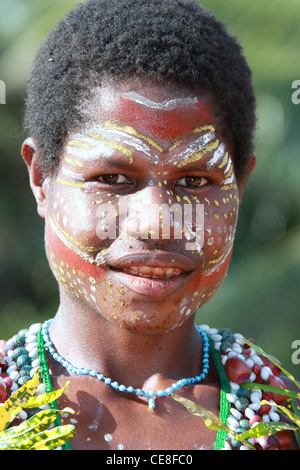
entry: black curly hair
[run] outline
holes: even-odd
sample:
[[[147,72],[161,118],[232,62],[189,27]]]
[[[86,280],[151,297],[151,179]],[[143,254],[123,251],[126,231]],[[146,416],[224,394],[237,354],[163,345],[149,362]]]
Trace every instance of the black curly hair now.
[[[63,144],[70,131],[77,130],[84,121],[77,104],[79,100],[87,97],[86,93],[100,84],[104,76],[119,79],[127,79],[131,77],[147,78],[163,83],[173,82],[208,92],[220,114],[223,134],[230,138],[237,177],[241,177],[246,170],[253,152],[253,137],[255,125],[255,100],[252,82],[252,75],[237,40],[229,35],[224,24],[195,1],[173,0],[89,0],[68,13],[65,19],[60,21],[39,49],[29,79],[25,115],[25,126],[40,148],[40,165],[44,174],[53,174],[57,168]]]

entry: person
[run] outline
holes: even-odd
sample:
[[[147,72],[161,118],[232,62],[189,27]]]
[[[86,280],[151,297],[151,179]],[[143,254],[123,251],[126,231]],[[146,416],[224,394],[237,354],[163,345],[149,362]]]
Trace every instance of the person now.
[[[58,402],[59,408],[71,406],[76,415],[63,420],[75,422],[76,432],[71,441],[72,449],[159,450],[244,448],[243,444],[233,442],[229,435],[208,429],[198,417],[190,414],[171,396],[174,392],[206,407],[216,415],[227,410],[225,421],[236,429],[247,429],[258,421],[278,421],[275,409],[260,407],[250,394],[241,396],[240,381],[279,379],[269,364],[244,343],[242,337],[227,330],[195,326],[195,314],[215,293],[222,283],[229,265],[240,203],[245,185],[255,165],[253,138],[255,126],[255,101],[250,70],[238,43],[215,16],[193,1],[169,0],[88,0],[70,12],[53,30],[38,51],[29,81],[26,105],[26,124],[29,135],[22,148],[39,214],[45,221],[45,248],[50,267],[58,283],[60,302],[58,310],[44,325],[34,325],[7,341],[4,353],[14,374],[12,392],[29,379],[37,368],[42,365],[42,378],[56,390],[70,380],[70,384]],[[29,345],[29,372],[21,374],[22,365],[16,364],[19,345]],[[271,443],[282,449],[295,446],[294,436],[278,433]]]

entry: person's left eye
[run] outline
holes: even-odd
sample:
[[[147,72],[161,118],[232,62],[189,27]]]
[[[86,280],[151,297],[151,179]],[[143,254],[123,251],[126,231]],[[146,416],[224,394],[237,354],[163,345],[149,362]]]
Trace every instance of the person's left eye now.
[[[105,175],[102,175],[97,179],[101,182],[105,184],[111,185],[120,184],[131,183],[131,182],[128,178],[123,175],[119,174],[109,174]]]
[[[199,188],[206,185],[208,182],[209,181],[205,178],[196,176],[189,176],[179,179],[176,184],[178,186],[183,186],[191,188]]]

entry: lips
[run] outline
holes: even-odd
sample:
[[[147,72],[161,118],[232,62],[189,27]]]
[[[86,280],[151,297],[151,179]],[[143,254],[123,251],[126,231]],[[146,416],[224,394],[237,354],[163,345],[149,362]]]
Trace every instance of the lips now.
[[[185,256],[169,252],[143,252],[127,254],[119,258],[111,257],[106,260],[112,270],[113,275],[117,277],[118,281],[132,290],[139,294],[154,297],[156,296],[161,297],[170,295],[184,285],[189,274],[193,272],[194,266],[191,260]]]
[[[193,262],[188,258],[186,256],[171,252],[161,251],[158,250],[154,252],[145,252],[127,253],[119,257],[107,254],[106,261],[112,268],[119,269],[129,270],[129,268],[135,267],[142,268],[140,267],[155,268],[162,268],[166,270],[171,269],[182,271],[192,271],[195,267]],[[159,278],[162,275],[157,271]],[[150,274],[145,271],[148,276]]]

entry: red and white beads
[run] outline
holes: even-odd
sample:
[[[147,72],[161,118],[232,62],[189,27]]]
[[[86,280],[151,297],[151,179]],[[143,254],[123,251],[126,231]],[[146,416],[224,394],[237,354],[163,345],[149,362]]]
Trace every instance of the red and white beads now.
[[[261,384],[268,384],[280,388],[285,388],[284,382],[280,378],[280,369],[273,364],[269,359],[259,354],[252,348],[244,342],[242,335],[238,334],[232,334],[230,330],[225,329],[219,330],[210,328],[206,325],[201,325],[201,329],[203,329],[214,342],[214,348],[220,352],[222,364],[224,365],[225,371],[230,381],[231,392],[227,394],[227,399],[231,405],[230,415],[228,419],[228,427],[238,433],[242,433],[255,426],[260,422],[278,422],[280,418],[275,405],[281,403],[286,400],[286,397],[277,393],[272,393],[257,389],[249,389],[241,387],[240,384],[247,382],[253,382]],[[288,438],[285,433],[283,440],[282,435],[277,433],[263,440],[259,439],[248,439],[249,443],[253,444],[257,449],[276,448],[281,449],[286,448]],[[241,450],[247,450],[247,448],[239,442],[230,438],[226,442],[225,449],[239,448]],[[268,401],[271,405],[261,405],[262,400]],[[280,443],[280,436],[284,442]]]
[[[41,326],[40,324],[34,324],[28,329],[21,331],[6,342],[1,340],[0,345],[0,404],[3,403],[25,383],[34,376],[40,365],[40,361],[38,353],[38,345],[37,336]],[[45,393],[45,386],[42,382],[37,389],[36,396]],[[17,416],[24,421],[29,416],[23,409]]]

